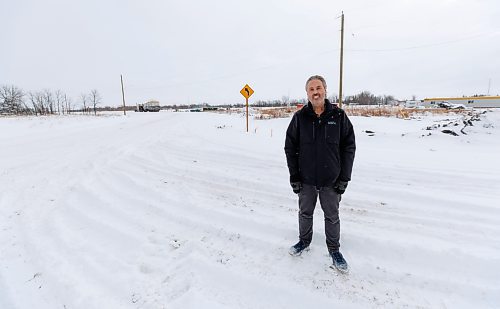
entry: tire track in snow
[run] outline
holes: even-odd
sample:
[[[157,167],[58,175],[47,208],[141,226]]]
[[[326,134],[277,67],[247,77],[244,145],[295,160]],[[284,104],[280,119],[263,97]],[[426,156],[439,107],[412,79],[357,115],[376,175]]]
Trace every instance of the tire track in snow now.
[[[271,140],[226,129],[213,136],[214,125],[232,118],[214,117],[204,131],[195,130],[195,123],[211,117],[206,115],[170,115],[161,114],[131,119],[120,132],[112,126],[102,125],[91,134],[76,130],[71,132],[81,133],[83,149],[72,148],[53,139],[59,150],[67,149],[74,160],[49,161],[49,166],[35,161],[29,162],[35,173],[36,190],[28,188],[21,194],[10,194],[0,201],[1,205],[18,204],[3,211],[17,223],[6,226],[9,237],[16,236],[15,243],[23,243],[26,248],[8,252],[27,255],[25,271],[31,276],[38,270],[43,274],[38,280],[47,291],[32,300],[49,299],[45,307],[59,306],[76,298],[72,304],[81,307],[157,308],[166,305],[183,308],[197,305],[237,307],[292,307],[287,299],[299,294],[317,304],[333,303],[358,307],[433,307],[487,300],[494,301],[495,290],[483,287],[485,282],[494,286],[499,280],[483,272],[475,272],[474,264],[467,270],[457,268],[472,259],[495,267],[495,260],[480,260],[460,247],[481,249],[488,242],[478,241],[476,247],[469,247],[481,234],[481,228],[462,219],[466,217],[484,221],[484,231],[495,233],[495,208],[486,206],[484,199],[477,203],[477,214],[469,212],[467,203],[453,205],[455,198],[431,197],[419,192],[410,196],[405,186],[405,169],[387,172],[394,178],[371,187],[369,181],[379,168],[369,165],[359,166],[361,178],[350,187],[341,209],[344,254],[353,267],[350,277],[339,276],[328,268],[329,260],[325,250],[321,210],[315,213],[314,237],[310,252],[299,258],[290,258],[285,251],[296,238],[296,202],[288,186],[281,139]],[[43,174],[58,175],[58,179],[50,184]],[[414,188],[421,188],[418,177],[409,181]],[[12,189],[30,181],[26,177],[13,185]],[[142,136],[144,127],[155,134]],[[453,175],[445,173],[440,176],[444,181]],[[447,186],[440,186],[439,192],[448,192]],[[388,204],[376,207],[377,199]],[[65,280],[55,273],[67,273]],[[460,227],[472,232],[465,236]],[[32,296],[35,291],[23,289]],[[43,157],[51,158],[49,150]],[[14,175],[20,170],[10,169]],[[248,144],[238,143],[243,138]],[[34,200],[38,207],[31,207]]]

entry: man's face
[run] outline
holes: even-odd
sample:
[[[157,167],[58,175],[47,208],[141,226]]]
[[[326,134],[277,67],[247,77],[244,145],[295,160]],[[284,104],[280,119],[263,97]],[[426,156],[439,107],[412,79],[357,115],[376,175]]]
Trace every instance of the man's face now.
[[[313,105],[314,106],[320,106],[324,104],[326,95],[326,90],[323,86],[323,83],[319,80],[312,80],[308,82],[306,90],[308,98],[308,99]]]

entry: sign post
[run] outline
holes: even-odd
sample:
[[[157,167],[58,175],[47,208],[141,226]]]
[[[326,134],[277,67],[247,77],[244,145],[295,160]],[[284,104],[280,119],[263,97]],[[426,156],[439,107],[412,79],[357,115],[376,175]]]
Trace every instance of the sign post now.
[[[247,133],[249,128],[248,121],[248,99],[254,92],[252,88],[247,84],[240,90],[240,92],[246,99],[246,131]]]

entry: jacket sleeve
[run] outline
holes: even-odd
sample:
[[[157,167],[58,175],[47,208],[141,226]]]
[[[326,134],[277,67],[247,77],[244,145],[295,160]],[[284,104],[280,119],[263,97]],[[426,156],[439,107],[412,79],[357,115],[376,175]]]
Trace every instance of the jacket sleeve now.
[[[284,148],[286,156],[289,172],[291,177],[298,177],[300,173],[299,164],[299,154],[300,136],[297,113],[295,113],[290,123],[286,132],[285,146]]]
[[[355,154],[356,149],[355,138],[354,130],[352,124],[349,119],[345,113],[343,113],[343,125],[340,143],[341,173],[340,171],[339,179],[343,181],[350,181]]]

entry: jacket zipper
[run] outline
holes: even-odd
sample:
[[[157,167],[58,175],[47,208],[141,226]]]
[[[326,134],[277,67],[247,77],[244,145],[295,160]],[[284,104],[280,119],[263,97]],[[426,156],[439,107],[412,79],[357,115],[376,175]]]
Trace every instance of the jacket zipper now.
[[[315,162],[316,162],[317,162],[317,143],[315,139],[315,129],[316,121],[314,120],[312,124],[313,124],[312,130],[313,136],[314,158]],[[317,183],[317,179],[318,175],[317,168],[317,164],[315,163],[315,173],[314,184],[316,187]]]

